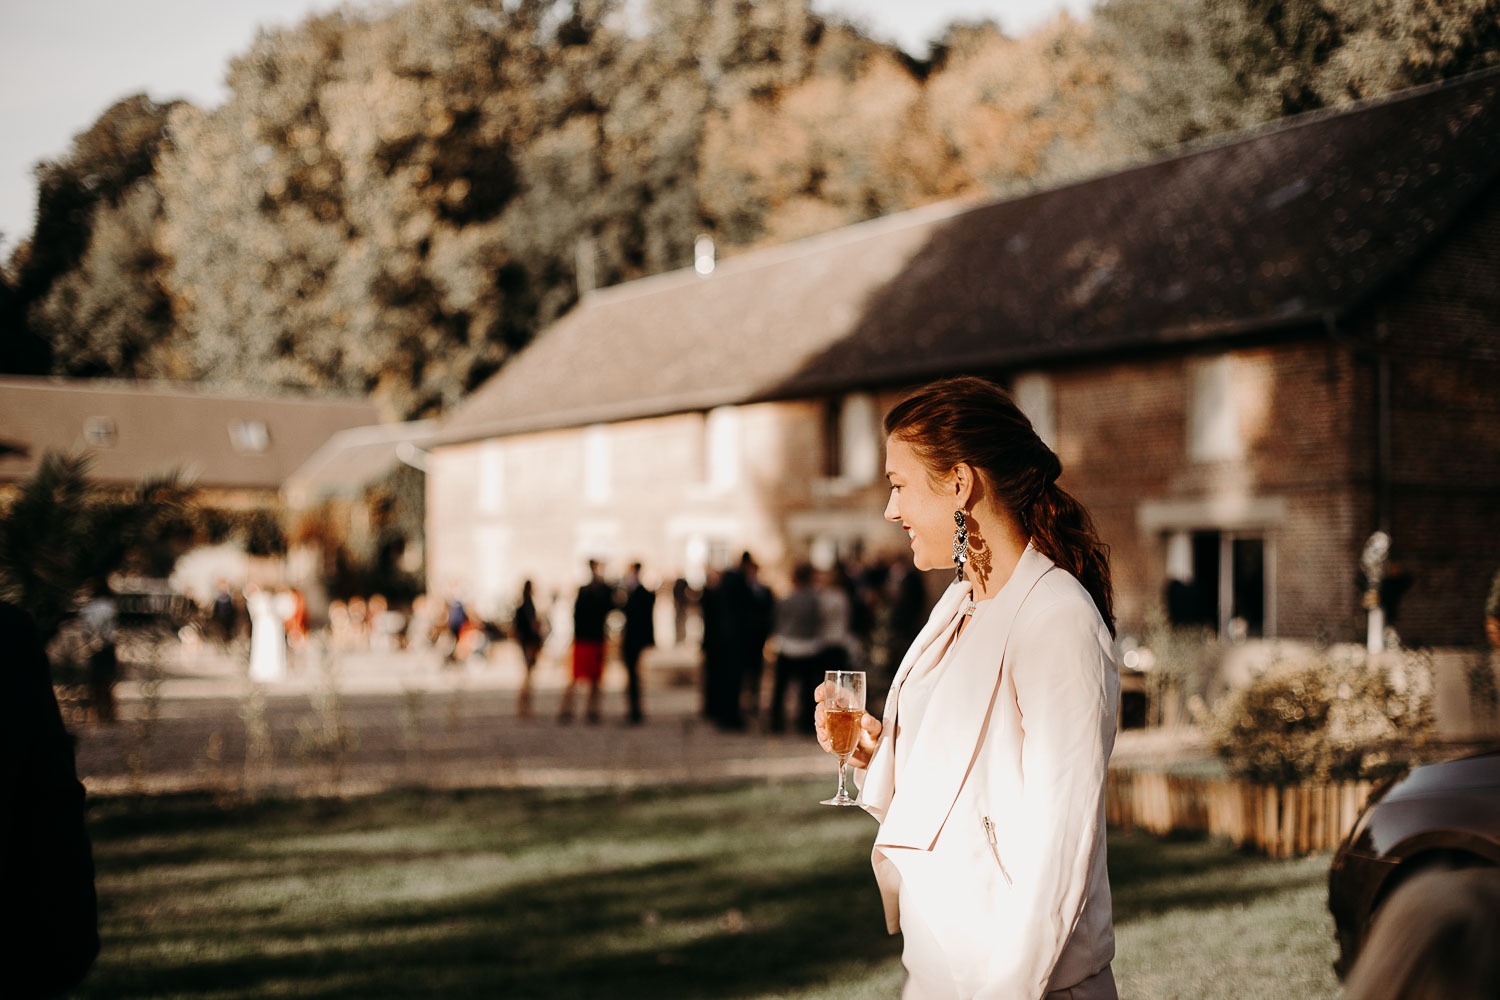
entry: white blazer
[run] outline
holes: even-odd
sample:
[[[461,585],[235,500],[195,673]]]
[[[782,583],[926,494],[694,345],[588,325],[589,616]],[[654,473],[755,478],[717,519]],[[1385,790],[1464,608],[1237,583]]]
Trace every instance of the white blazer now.
[[[947,654],[919,727],[903,753],[906,763],[899,784],[892,738],[897,731],[901,686],[922,653],[952,625],[971,589],[967,582],[956,582],[946,591],[900,666],[887,699],[882,739],[863,778],[860,802],[880,823],[871,857],[891,934],[901,927],[898,897],[919,906],[952,971],[959,995],[980,1000],[1038,1000],[1049,991],[1070,987],[1107,967],[1114,954],[1111,903],[1105,863],[1104,799],[1107,764],[1114,742],[1120,689],[1111,636],[1085,588],[1030,544],[999,594],[982,603]]]

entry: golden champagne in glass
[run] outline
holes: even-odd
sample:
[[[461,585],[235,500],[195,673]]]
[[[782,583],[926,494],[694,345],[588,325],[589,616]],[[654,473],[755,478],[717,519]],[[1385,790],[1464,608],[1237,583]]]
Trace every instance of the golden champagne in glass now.
[[[836,795],[820,804],[839,806],[857,806],[857,800],[846,792],[847,761],[858,746],[865,709],[866,676],[863,671],[826,671],[825,682],[831,689],[824,701],[826,731],[832,752],[839,758],[839,775]]]

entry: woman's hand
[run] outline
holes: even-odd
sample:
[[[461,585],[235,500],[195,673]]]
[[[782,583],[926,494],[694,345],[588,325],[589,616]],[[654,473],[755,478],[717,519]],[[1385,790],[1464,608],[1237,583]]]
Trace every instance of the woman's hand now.
[[[849,758],[850,764],[857,768],[866,768],[878,745],[882,727],[881,721],[872,714],[867,711],[862,720],[862,729],[858,745]],[[834,689],[832,685],[825,681],[816,688],[814,694],[816,704],[815,713],[815,728],[818,741],[826,752],[833,753],[827,733],[825,701]]]

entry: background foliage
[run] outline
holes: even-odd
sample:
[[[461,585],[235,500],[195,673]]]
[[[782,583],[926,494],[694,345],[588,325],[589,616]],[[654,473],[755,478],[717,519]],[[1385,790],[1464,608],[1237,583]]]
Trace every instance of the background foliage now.
[[[1217,701],[1205,725],[1210,745],[1237,776],[1262,783],[1291,784],[1306,780],[1335,781],[1382,777],[1406,768],[1433,732],[1430,665],[1422,654],[1404,651],[1382,658],[1370,658],[1361,650],[1352,648],[1340,654],[1322,651],[1305,663],[1285,669],[1270,669],[1239,691]]]
[[[152,573],[155,568],[146,563],[165,552],[169,566],[194,491],[172,476],[150,479],[124,489],[99,487],[88,480],[87,459],[48,452],[36,471],[0,509],[0,597],[26,610],[36,623],[44,643],[56,636],[63,623],[73,615],[92,586],[119,570]]]
[[[452,405],[577,299],[580,277],[605,285],[687,265],[697,233],[713,233],[722,252],[785,241],[946,197],[1011,193],[1129,163],[1170,145],[1470,71],[1500,62],[1500,0],[1109,0],[1088,23],[1061,18],[1023,38],[1007,38],[992,24],[954,25],[922,62],[812,12],[804,0],[647,0],[415,0],[366,14],[339,11],[263,35],[229,67],[230,100],[213,111],[131,97],[107,109],[60,160],[40,164],[36,230],[6,265],[0,287],[0,371],[190,380],[247,390],[289,387],[373,393],[391,417],[426,415]]]

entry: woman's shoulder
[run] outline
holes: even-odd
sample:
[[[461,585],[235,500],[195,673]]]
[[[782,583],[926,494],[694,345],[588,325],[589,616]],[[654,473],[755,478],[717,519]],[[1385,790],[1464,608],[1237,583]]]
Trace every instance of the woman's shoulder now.
[[[1106,628],[1091,596],[1078,579],[1065,569],[1054,564],[1041,577],[1025,600],[1017,616],[1017,625],[1025,627],[1074,628],[1087,633]]]

